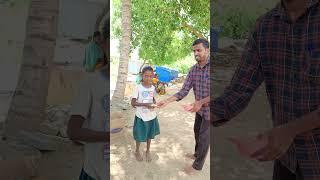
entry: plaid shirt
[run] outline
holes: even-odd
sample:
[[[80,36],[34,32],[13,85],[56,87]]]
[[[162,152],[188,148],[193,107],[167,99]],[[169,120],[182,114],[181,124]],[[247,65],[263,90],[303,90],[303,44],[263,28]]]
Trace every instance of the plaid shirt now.
[[[210,75],[209,77],[210,71],[210,57],[209,57],[206,65],[202,67],[197,63],[197,64],[192,67],[187,76],[182,88],[179,92],[174,95],[174,96],[179,99],[176,101],[179,101],[185,97],[186,96],[187,96],[191,88],[193,88],[195,98],[197,101],[205,98],[209,96],[210,96]],[[209,119],[210,113],[210,109],[208,105],[204,105],[197,113],[202,116],[205,120],[211,120]]]
[[[273,125],[278,126],[295,120],[317,109],[320,104],[320,8],[318,0],[314,0],[309,3],[307,12],[291,24],[282,4],[279,4],[272,10],[265,15],[258,19],[255,28],[246,45],[245,52],[231,82],[222,95],[211,102],[212,113],[215,117],[213,125],[218,126],[229,120],[241,112],[248,104],[256,89],[264,82],[266,86],[266,91],[272,112]],[[319,128],[297,136],[286,154],[280,158],[281,162],[291,170],[295,172],[298,163],[304,177],[310,179],[320,179],[320,130]]]

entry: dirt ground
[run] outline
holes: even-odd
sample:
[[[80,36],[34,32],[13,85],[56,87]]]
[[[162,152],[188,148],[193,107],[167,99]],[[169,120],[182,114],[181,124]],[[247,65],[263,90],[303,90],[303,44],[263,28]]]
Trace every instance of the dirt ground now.
[[[194,97],[191,91],[184,100],[170,104],[163,109],[158,110],[158,115],[160,127],[160,133],[151,144],[151,148],[152,162],[149,163],[145,161],[141,162],[136,161],[134,156],[135,146],[135,142],[132,135],[132,130],[134,115],[134,110],[129,110],[131,111],[126,119],[127,123],[123,137],[120,137],[111,142],[111,179],[116,180],[130,179],[141,180],[160,180],[197,179],[201,180],[210,179],[210,153],[208,153],[204,167],[202,171],[191,177],[188,176],[182,172],[185,165],[190,165],[194,162],[184,157],[184,153],[193,153],[195,144],[194,141],[193,125],[194,121],[194,114],[190,113],[184,111],[181,105],[186,103],[190,103],[194,101]],[[168,97],[179,90],[182,84],[178,84],[177,86],[169,88],[168,94],[157,98],[158,101]],[[146,145],[142,144],[141,151],[145,151]]]
[[[76,145],[72,143],[68,144],[66,144],[62,150],[51,152],[42,153],[42,157],[39,165],[38,176],[32,179],[33,180],[78,180],[82,166],[83,158],[83,150],[82,146]]]
[[[248,107],[239,115],[223,126],[211,129],[211,141],[212,154],[211,171],[214,173],[210,176],[216,180],[272,180],[272,163],[260,163],[240,156],[233,145],[225,139],[228,137],[240,137],[249,135],[253,135],[259,132],[263,132],[271,127],[271,112],[267,100],[264,86],[261,86],[257,91],[251,100]],[[235,70],[222,67],[216,67],[215,69],[214,76],[216,80],[214,86],[215,91],[213,92],[215,97],[222,93],[224,89],[228,84]]]

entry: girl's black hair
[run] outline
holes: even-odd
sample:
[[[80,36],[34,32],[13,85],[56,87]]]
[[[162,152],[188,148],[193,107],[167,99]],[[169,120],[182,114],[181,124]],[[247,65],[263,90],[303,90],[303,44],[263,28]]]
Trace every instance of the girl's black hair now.
[[[152,67],[151,66],[147,66],[143,68],[142,71],[142,75],[147,71],[152,71],[153,72],[154,71]]]

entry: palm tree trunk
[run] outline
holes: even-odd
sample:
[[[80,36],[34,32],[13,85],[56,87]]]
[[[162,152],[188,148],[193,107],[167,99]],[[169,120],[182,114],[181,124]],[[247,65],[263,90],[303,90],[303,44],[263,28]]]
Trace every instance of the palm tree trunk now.
[[[6,136],[15,135],[21,130],[34,130],[38,129],[40,124],[45,118],[46,100],[48,92],[49,78],[49,68],[52,62],[54,55],[56,42],[58,18],[59,6],[59,0],[31,0],[30,2],[29,13],[26,25],[26,37],[24,45],[21,68],[15,93],[13,96],[6,121],[5,130]]]
[[[112,101],[123,100],[124,98],[125,90],[127,79],[128,69],[128,65],[130,53],[131,30],[131,0],[122,0],[122,37],[120,45],[120,60],[117,79],[116,88],[114,94],[112,98]]]

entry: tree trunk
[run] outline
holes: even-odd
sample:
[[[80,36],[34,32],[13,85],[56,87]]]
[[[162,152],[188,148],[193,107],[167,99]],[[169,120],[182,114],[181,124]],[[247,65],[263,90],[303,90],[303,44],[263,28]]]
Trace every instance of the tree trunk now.
[[[59,0],[31,0],[30,2],[29,13],[26,25],[26,38],[24,42],[24,46],[22,59],[22,63],[20,67],[20,72],[15,93],[13,96],[6,121],[5,130],[5,135],[9,136],[17,134],[20,130],[38,130],[40,123],[45,119],[46,101],[48,92],[49,78],[49,68],[52,62],[54,55],[56,42],[58,18],[59,6]]]
[[[123,100],[126,86],[128,70],[128,65],[130,53],[131,30],[131,0],[122,0],[122,38],[120,44],[120,59],[118,73],[116,87],[114,94],[112,98],[112,101],[121,100]]]

